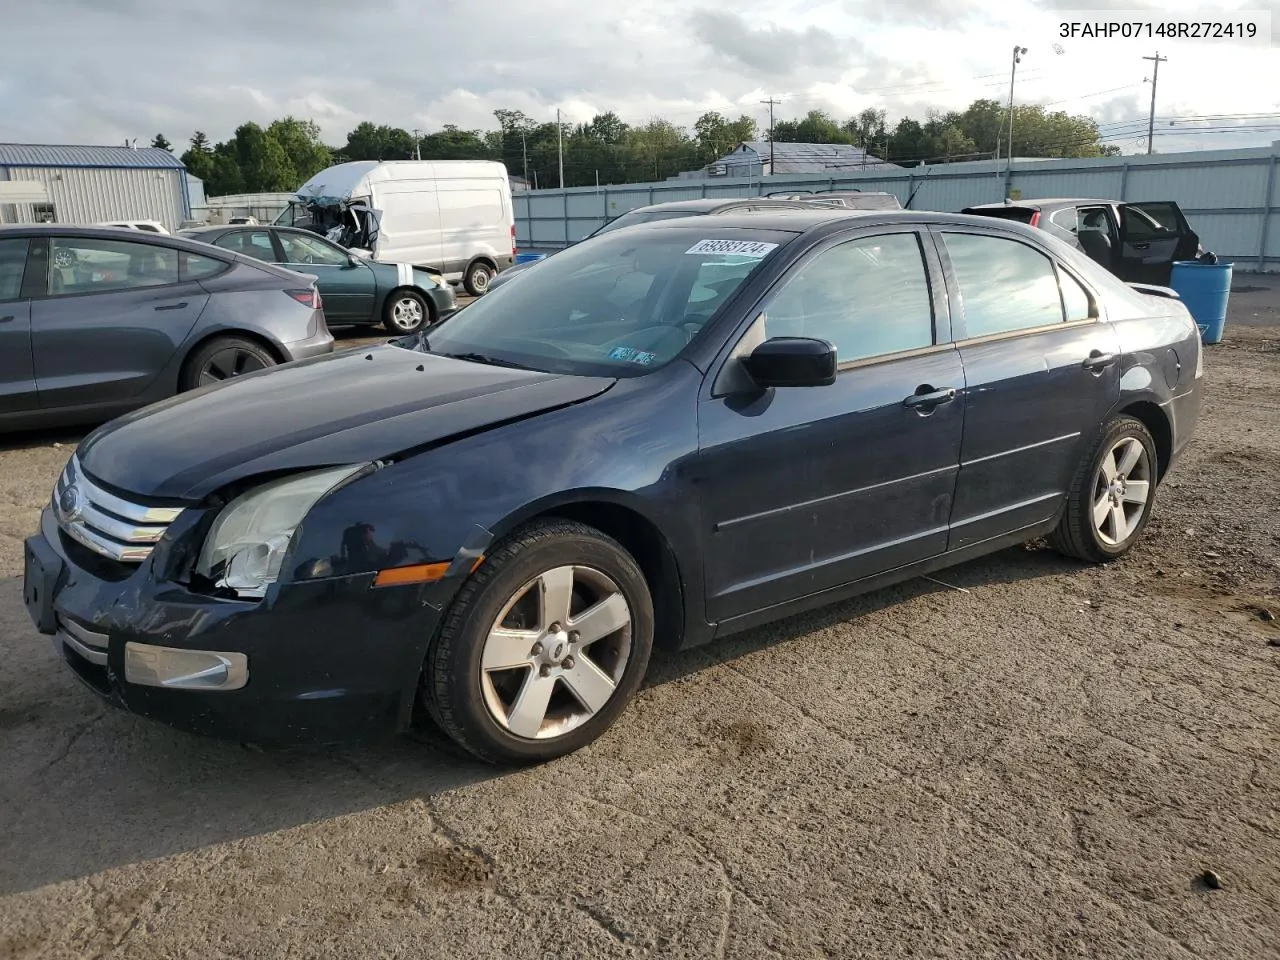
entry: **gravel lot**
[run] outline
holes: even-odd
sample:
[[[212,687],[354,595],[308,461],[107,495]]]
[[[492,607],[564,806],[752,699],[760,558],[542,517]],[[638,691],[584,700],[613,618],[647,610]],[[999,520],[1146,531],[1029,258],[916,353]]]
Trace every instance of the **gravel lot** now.
[[[1238,277],[1227,342],[1207,352],[1208,401],[1196,441],[1164,490],[1145,540],[1128,559],[1103,569],[1076,566],[1032,545],[946,572],[944,584],[921,580],[654,664],[647,687],[610,734],[586,751],[539,769],[500,774],[461,758],[434,732],[366,747],[269,753],[183,735],[100,706],[57,661],[20,606],[20,548],[77,436],[20,437],[0,450],[0,611],[0,957],[726,957],[1259,958],[1280,956],[1280,625],[1280,576],[1280,278]]]

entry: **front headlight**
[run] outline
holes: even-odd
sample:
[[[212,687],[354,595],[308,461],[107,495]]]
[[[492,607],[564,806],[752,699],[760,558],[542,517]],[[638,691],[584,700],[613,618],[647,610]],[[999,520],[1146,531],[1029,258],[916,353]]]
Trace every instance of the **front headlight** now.
[[[365,464],[316,471],[269,482],[242,495],[223,508],[216,518],[200,552],[196,570],[202,576],[247,598],[262,598],[269,586],[278,579],[285,555],[295,531],[313,505],[328,493],[366,468]]]

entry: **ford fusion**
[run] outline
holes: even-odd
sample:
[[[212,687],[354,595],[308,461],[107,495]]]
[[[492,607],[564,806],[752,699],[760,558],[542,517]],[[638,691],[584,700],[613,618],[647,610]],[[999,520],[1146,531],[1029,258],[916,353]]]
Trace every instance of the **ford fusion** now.
[[[195,731],[262,743],[343,740],[407,728],[420,709],[468,751],[495,763],[537,762],[583,747],[613,724],[642,680],[653,648],[684,648],[1044,535],[1067,556],[1100,563],[1122,556],[1144,532],[1160,484],[1193,432],[1202,389],[1199,331],[1170,290],[1130,287],[1054,236],[1016,223],[958,215],[830,210],[685,218],[617,230],[571,248],[429,330],[374,348],[308,359],[188,393],[116,420],[88,436],[67,465],[26,551],[25,598],[31,616],[84,685],[131,712]]]

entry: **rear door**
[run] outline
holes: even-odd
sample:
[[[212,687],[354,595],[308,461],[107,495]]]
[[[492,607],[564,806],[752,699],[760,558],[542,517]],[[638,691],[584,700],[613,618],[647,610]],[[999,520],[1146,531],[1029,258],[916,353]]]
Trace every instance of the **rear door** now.
[[[937,228],[938,250],[946,265],[956,338],[965,373],[967,396],[962,453],[952,517],[949,550],[964,548],[1032,527],[1055,516],[1088,444],[1119,397],[1120,340],[1113,325],[1098,318],[1096,300],[1079,278],[1037,246],[1023,239],[967,227]]]
[[[1121,251],[1115,272],[1124,281],[1162,285],[1168,285],[1171,273],[1171,266],[1175,259],[1194,257],[1197,241],[1176,203],[1168,201],[1119,204]]]
[[[28,255],[28,240],[24,238],[0,239],[0,415],[33,410],[38,407],[31,344],[30,303],[23,291],[23,278]]]
[[[351,254],[337,245],[311,234],[277,230],[273,232],[281,253],[280,263],[292,270],[317,277],[317,284],[323,299],[326,316],[331,323],[368,321],[372,318],[376,289],[376,280],[373,270],[362,262],[353,263]]]
[[[210,297],[197,281],[180,281],[177,249],[140,240],[111,240],[92,237],[57,236],[33,241],[34,253],[46,269],[43,295],[32,300],[31,317],[33,364],[41,408],[126,404],[142,395],[191,332]]]

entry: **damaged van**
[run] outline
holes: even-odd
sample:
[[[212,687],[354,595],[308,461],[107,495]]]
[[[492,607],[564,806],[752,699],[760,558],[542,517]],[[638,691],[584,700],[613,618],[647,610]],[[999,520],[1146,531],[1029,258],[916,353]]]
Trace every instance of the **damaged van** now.
[[[515,252],[515,220],[509,180],[504,164],[490,161],[404,161],[353,161],[329,167],[305,182],[275,224],[306,228],[377,262],[405,263],[442,273],[451,284],[461,284],[473,297],[485,293],[493,276],[513,263]]]

